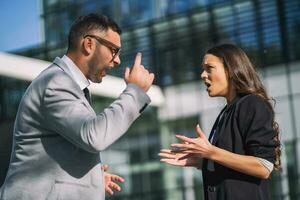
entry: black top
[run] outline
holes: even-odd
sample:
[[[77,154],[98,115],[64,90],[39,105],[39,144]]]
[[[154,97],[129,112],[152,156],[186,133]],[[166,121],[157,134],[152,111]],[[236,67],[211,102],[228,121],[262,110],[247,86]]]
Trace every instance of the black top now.
[[[249,155],[265,159],[273,163],[275,160],[275,154],[276,142],[274,141],[275,133],[272,127],[272,112],[265,101],[260,97],[253,94],[246,95],[237,97],[231,104],[223,108],[216,121],[211,132],[209,139],[216,146],[231,152],[242,155]],[[204,159],[202,171],[204,184],[205,200],[212,200],[266,200],[270,199],[267,182],[267,180],[261,179],[238,172],[214,162],[210,160]]]

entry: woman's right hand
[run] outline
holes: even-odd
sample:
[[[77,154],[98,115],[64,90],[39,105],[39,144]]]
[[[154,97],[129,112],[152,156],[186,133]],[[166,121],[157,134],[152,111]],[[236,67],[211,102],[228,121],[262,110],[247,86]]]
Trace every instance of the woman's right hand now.
[[[195,154],[187,153],[182,153],[181,151],[177,151],[168,149],[161,149],[159,155],[161,158],[161,162],[176,166],[187,167],[193,167],[200,168],[201,166],[201,157]]]

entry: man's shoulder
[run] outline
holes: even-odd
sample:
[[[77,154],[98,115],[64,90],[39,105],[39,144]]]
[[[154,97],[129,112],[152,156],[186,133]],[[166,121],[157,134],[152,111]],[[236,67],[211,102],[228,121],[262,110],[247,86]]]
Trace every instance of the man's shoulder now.
[[[43,85],[48,88],[54,87],[58,87],[71,86],[75,83],[71,76],[58,66],[54,63],[51,65],[43,71],[33,80],[32,84]]]

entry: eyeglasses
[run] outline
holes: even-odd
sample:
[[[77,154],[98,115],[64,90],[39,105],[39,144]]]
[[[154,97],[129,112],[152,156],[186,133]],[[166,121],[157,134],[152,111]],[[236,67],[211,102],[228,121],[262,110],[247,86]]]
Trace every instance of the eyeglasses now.
[[[113,43],[107,40],[97,36],[93,35],[85,35],[84,38],[89,37],[96,39],[99,43],[105,46],[110,49],[110,50],[112,53],[112,60],[113,60],[118,56],[120,55],[121,47],[119,47]]]

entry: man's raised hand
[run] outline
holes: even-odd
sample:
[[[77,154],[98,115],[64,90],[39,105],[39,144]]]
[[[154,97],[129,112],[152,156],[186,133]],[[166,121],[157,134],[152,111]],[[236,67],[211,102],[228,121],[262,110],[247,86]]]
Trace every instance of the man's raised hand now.
[[[127,84],[130,83],[136,84],[138,86],[146,92],[148,91],[152,84],[154,79],[154,74],[152,73],[148,73],[150,72],[146,69],[144,67],[141,63],[142,58],[142,54],[141,53],[137,53],[133,67],[130,70],[128,67],[126,68],[124,78]]]

